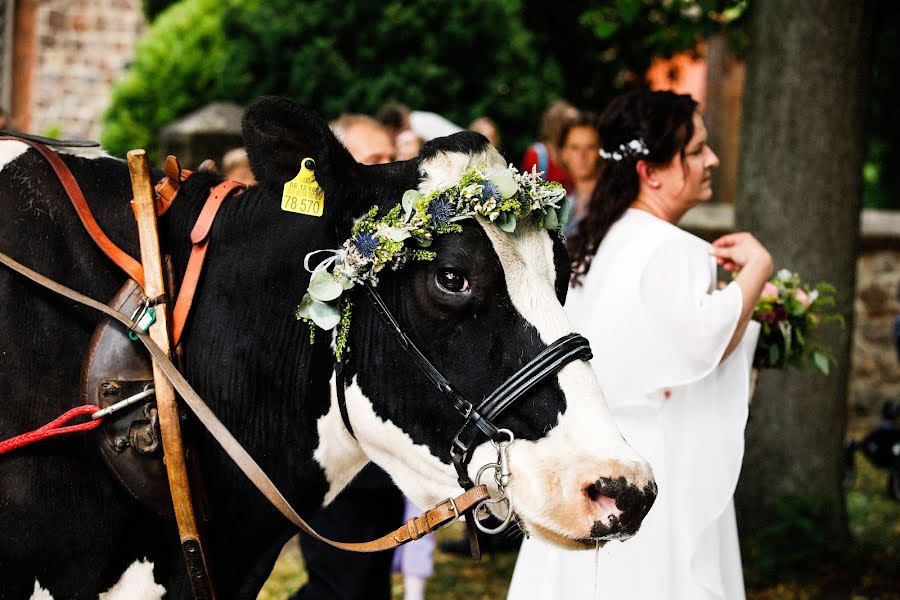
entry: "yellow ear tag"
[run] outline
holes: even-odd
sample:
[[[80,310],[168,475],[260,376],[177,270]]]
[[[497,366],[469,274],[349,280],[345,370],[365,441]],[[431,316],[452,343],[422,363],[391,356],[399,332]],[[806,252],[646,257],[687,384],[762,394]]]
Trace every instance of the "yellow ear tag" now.
[[[317,217],[322,217],[324,204],[324,193],[317,181],[314,174],[315,162],[311,157],[302,159],[300,172],[291,180],[284,184],[281,206],[282,210]]]

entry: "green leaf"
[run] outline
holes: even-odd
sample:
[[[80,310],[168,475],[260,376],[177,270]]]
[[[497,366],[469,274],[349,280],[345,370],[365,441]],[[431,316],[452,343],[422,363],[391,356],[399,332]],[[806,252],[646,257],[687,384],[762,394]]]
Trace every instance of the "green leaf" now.
[[[296,313],[297,318],[304,318],[309,319],[311,318],[309,310],[311,305],[316,301],[307,292],[303,297],[299,306]]]
[[[345,290],[349,290],[354,286],[354,282],[344,274],[340,273],[336,275],[336,280],[339,285]]]
[[[513,215],[509,214],[503,214],[496,222],[499,228],[504,231],[510,233],[514,232],[516,228],[516,219]]]
[[[407,229],[402,229],[394,227],[388,227],[388,237],[393,241],[397,242],[401,242],[411,237],[411,232]]]
[[[411,215],[417,201],[424,197],[417,190],[412,189],[405,191],[402,197],[401,204],[404,211],[404,221],[408,221]]]
[[[599,39],[604,40],[609,38],[617,31],[619,27],[618,23],[610,21],[604,19],[600,19],[593,24],[593,29],[594,33]]]
[[[339,297],[344,289],[335,279],[331,273],[325,270],[321,270],[314,273],[311,278],[308,291],[312,298],[321,302],[327,302],[335,299]]]
[[[823,374],[828,375],[830,370],[830,366],[829,361],[826,355],[821,352],[815,351],[812,356],[813,361],[816,366]]]
[[[769,348],[769,364],[773,367],[777,367],[780,354],[779,348],[775,345],[771,345]]]
[[[640,0],[616,0],[616,11],[625,24],[631,24],[639,13],[641,6]]]
[[[544,228],[550,230],[554,230],[558,228],[560,223],[557,214],[556,210],[551,207],[545,212],[544,218]]]
[[[513,176],[512,172],[508,169],[505,169],[493,174],[490,179],[496,188],[502,199],[507,199],[518,193],[518,186]]]
[[[315,301],[310,305],[309,314],[309,318],[319,327],[325,330],[332,330],[340,321],[340,311],[335,305]]]
[[[568,198],[563,198],[560,203],[560,207],[557,211],[559,223],[563,225],[569,222],[572,207],[570,202],[569,202]]]

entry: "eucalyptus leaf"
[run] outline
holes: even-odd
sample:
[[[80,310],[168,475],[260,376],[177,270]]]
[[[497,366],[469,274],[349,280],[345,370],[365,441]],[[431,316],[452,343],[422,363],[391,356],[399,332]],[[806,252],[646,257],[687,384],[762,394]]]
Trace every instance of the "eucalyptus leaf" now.
[[[316,300],[323,302],[327,302],[335,299],[339,297],[344,289],[335,279],[331,273],[325,270],[321,270],[314,273],[311,278],[308,290],[309,294]]]
[[[337,283],[341,286],[343,290],[349,290],[354,286],[354,282],[348,277],[342,273],[336,275],[336,279]]]
[[[549,230],[554,230],[558,228],[560,223],[555,209],[549,207],[544,216],[544,227]]]
[[[402,229],[394,227],[388,227],[388,237],[393,241],[397,242],[401,242],[411,237],[411,233],[406,229]]]
[[[512,171],[508,169],[504,169],[495,173],[491,177],[491,181],[500,195],[501,199],[507,199],[518,193],[518,186],[513,175]]]
[[[432,245],[433,240],[428,238],[421,238],[417,237],[415,239],[419,247],[424,248],[426,248]]]
[[[508,214],[504,214],[496,222],[499,228],[507,233],[511,233],[515,231],[517,225],[515,216]]]
[[[315,301],[308,292],[303,297],[296,313],[299,318],[311,318],[310,313],[310,307]]]
[[[340,322],[340,310],[334,305],[322,302],[315,301],[310,305],[309,317],[320,328],[326,330],[331,330]]]
[[[416,190],[412,189],[405,191],[401,201],[401,205],[404,211],[404,221],[408,221],[413,210],[416,202],[424,196]]]
[[[816,351],[812,355],[813,361],[816,366],[823,374],[828,375],[830,370],[830,366],[829,361],[826,355],[821,352]]]
[[[569,222],[570,217],[572,208],[571,203],[567,198],[563,198],[560,203],[560,207],[557,211],[559,223],[563,225]]]

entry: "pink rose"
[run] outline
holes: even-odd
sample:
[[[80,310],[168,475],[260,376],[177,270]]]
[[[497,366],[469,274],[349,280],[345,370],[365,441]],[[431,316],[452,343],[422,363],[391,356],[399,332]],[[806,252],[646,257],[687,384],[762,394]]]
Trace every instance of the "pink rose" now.
[[[797,289],[795,296],[798,301],[805,307],[808,307],[810,304],[810,298],[803,289]]]
[[[779,291],[777,287],[773,284],[767,281],[764,286],[761,294],[761,298],[766,299],[779,299]]]

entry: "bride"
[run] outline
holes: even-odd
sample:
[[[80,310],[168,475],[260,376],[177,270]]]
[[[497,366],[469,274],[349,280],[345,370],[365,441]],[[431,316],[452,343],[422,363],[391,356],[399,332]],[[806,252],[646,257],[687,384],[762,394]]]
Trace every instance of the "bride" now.
[[[658,499],[635,537],[623,543],[611,542],[596,552],[559,550],[535,539],[524,540],[509,591],[509,600],[553,599],[688,600],[744,598],[740,553],[732,498],[741,466],[747,410],[750,367],[759,327],[749,322],[757,299],[772,270],[772,260],[766,249],[748,233],[729,234],[709,244],[675,226],[688,209],[712,198],[711,175],[719,160],[707,143],[707,133],[694,101],[689,96],[639,90],[615,99],[599,119],[605,165],[586,214],[568,243],[573,262],[572,286],[566,307],[574,327],[589,339],[595,355],[592,362],[612,412],[626,440],[652,465],[659,488]],[[716,264],[736,274],[731,284],[717,290]]]

